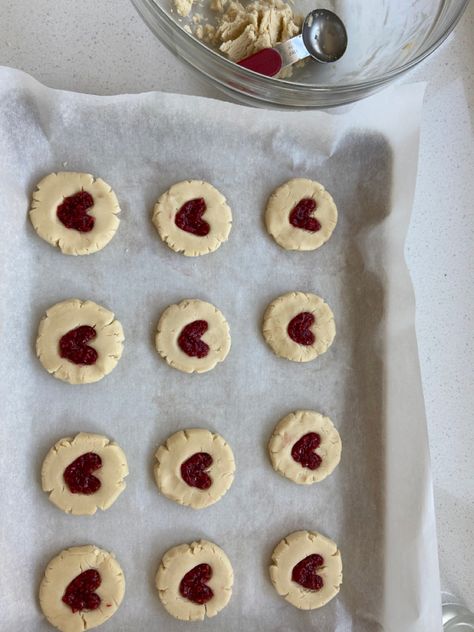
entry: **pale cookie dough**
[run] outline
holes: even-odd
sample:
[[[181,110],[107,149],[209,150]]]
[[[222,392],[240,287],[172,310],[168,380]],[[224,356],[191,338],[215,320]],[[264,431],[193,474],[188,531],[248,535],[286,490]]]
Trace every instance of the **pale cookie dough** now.
[[[54,246],[58,246],[64,254],[73,255],[87,255],[98,251],[105,247],[114,236],[118,228],[120,221],[117,215],[120,211],[119,203],[115,194],[109,185],[101,179],[87,173],[65,172],[59,172],[48,175],[37,184],[33,195],[30,213],[30,219],[39,236]],[[81,191],[86,191],[92,196],[94,203],[86,213],[95,218],[94,227],[88,232],[81,232],[72,228],[67,228],[59,219],[57,215],[57,209],[65,199]]]
[[[188,16],[191,10],[192,4],[193,4],[193,0],[174,0],[175,7],[178,14],[183,17]]]
[[[161,561],[156,577],[156,585],[161,600],[166,610],[177,619],[188,621],[202,620],[206,617],[212,617],[225,607],[231,598],[233,581],[233,572],[231,564],[223,550],[215,544],[204,540],[188,544],[183,544],[172,548],[166,552]],[[214,593],[212,598],[204,604],[198,604],[182,596],[180,592],[180,584],[184,576],[199,564],[208,564],[212,570],[212,576],[206,583]]]
[[[342,581],[342,565],[341,556],[336,544],[330,539],[316,532],[308,531],[298,531],[290,534],[277,545],[272,554],[272,562],[269,569],[271,580],[277,592],[295,607],[305,610],[310,610],[322,607],[338,594]],[[305,558],[313,554],[320,555],[325,563],[317,569],[317,574],[323,579],[323,585],[318,591],[305,588],[298,583],[292,580],[292,572],[294,567]]]
[[[222,313],[211,304],[197,299],[186,299],[178,304],[171,305],[163,312],[158,323],[157,332],[155,341],[157,350],[170,366],[187,373],[202,373],[210,370],[225,359],[230,349],[231,341],[229,327]],[[208,354],[201,358],[191,356],[181,349],[178,343],[178,338],[186,326],[201,319],[208,323],[208,329],[200,338],[209,348]]]
[[[97,627],[106,621],[116,612],[122,601],[125,590],[125,581],[123,572],[112,554],[91,545],[67,548],[49,562],[39,589],[39,599],[41,608],[48,621],[55,627],[64,632],[81,632]],[[69,584],[78,576],[89,569],[94,569],[100,574],[101,582],[98,588],[93,591],[101,598],[101,604],[97,609],[72,612],[71,607],[64,603],[62,599]]]
[[[180,182],[174,185],[160,197],[154,208],[152,220],[161,238],[172,250],[182,253],[187,256],[195,256],[207,254],[214,251],[224,242],[228,239],[232,223],[232,214],[224,196],[217,189],[207,182],[194,180]],[[197,235],[182,229],[176,224],[176,216],[185,203],[200,198],[204,199],[206,209],[200,219],[208,224],[209,232],[204,236]]]
[[[333,313],[324,300],[315,294],[300,292],[290,292],[275,299],[266,309],[263,322],[263,334],[266,341],[276,355],[298,362],[308,362],[327,351],[334,339],[336,331]],[[295,342],[289,335],[287,329],[289,324],[299,313],[311,313],[315,320],[310,329],[315,338],[313,344],[305,345]]]
[[[276,472],[299,484],[310,484],[321,481],[331,474],[340,461],[342,446],[340,436],[330,419],[315,411],[299,410],[284,417],[276,426],[269,442],[268,448],[271,461]],[[316,433],[320,438],[320,445],[313,451],[322,459],[320,464],[315,470],[305,466],[292,458],[292,447],[308,433]]]
[[[337,209],[333,199],[321,184],[312,180],[299,178],[290,180],[276,189],[269,198],[265,213],[266,226],[269,233],[279,245],[288,250],[300,250],[307,251],[316,249],[323,245],[330,237],[337,223]],[[312,199],[316,204],[316,209],[308,216],[316,219],[320,225],[320,229],[315,232],[290,224],[290,214],[300,201],[305,199]]]
[[[124,337],[122,326],[114,317],[112,312],[93,302],[76,299],[69,299],[56,304],[48,309],[40,322],[36,344],[36,353],[44,368],[56,378],[72,384],[78,384],[96,382],[112,371],[115,367],[122,354]],[[93,327],[96,332],[96,337],[88,342],[87,346],[91,347],[97,351],[98,355],[96,362],[90,365],[75,364],[66,358],[61,357],[59,351],[59,343],[61,338],[70,331],[85,325]]]
[[[231,448],[219,434],[211,432],[205,429],[186,429],[175,433],[168,438],[165,444],[159,447],[155,455],[156,463],[154,469],[154,473],[157,486],[164,495],[180,504],[186,505],[196,509],[208,507],[218,501],[229,489],[233,481],[235,469],[235,461]],[[204,470],[213,482],[208,489],[203,489],[187,484],[181,474],[181,465],[198,452],[210,455],[212,459],[212,464]]]
[[[104,511],[111,506],[125,488],[124,478],[129,474],[126,456],[119,446],[106,437],[98,434],[79,433],[74,438],[68,437],[59,440],[51,449],[44,460],[41,473],[43,490],[49,494],[49,500],[63,511],[76,515],[94,515],[98,507]],[[65,469],[78,458],[87,453],[97,454],[102,462],[101,467],[91,473],[100,481],[100,488],[92,494],[72,493],[64,480]]]
[[[216,47],[229,59],[237,62],[265,48],[270,48],[299,34],[302,26],[303,18],[295,14],[292,4],[278,0],[257,0],[248,4],[235,0],[211,0],[210,9],[216,13],[215,25],[207,23],[202,24],[202,19],[196,18],[197,25],[193,26],[194,33],[200,39]],[[289,67],[284,69],[278,74],[278,78],[286,78],[291,76],[294,67]],[[189,0],[184,0],[186,9],[189,14],[188,4]],[[177,6],[182,4],[183,0],[174,0]],[[302,65],[304,61],[297,64]]]

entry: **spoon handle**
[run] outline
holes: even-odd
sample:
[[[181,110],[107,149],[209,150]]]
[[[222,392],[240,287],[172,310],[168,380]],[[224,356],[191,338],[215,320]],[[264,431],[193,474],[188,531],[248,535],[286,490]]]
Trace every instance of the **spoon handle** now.
[[[238,65],[263,75],[270,76],[268,77],[275,76],[282,68],[282,58],[279,53],[279,52],[272,48],[267,48],[261,50],[254,54],[238,62]]]
[[[239,65],[255,72],[268,76],[274,76],[280,72],[280,70],[295,63],[296,62],[309,56],[309,54],[303,42],[302,35],[298,35],[271,48],[264,49],[238,62]]]

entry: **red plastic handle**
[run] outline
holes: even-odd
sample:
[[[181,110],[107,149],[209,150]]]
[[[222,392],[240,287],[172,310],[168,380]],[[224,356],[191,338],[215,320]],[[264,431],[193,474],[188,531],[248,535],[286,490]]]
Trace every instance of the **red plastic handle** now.
[[[239,65],[255,72],[268,76],[274,76],[282,69],[282,59],[279,53],[275,50],[271,48],[266,48],[238,62]]]

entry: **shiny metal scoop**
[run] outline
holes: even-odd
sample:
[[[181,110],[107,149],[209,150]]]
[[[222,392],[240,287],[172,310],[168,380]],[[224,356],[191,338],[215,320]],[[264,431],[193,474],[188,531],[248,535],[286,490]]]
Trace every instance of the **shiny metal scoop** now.
[[[325,9],[315,9],[308,14],[304,21],[301,34],[271,48],[264,49],[238,62],[243,67],[268,76],[274,76],[283,69],[309,56],[321,63],[328,63],[336,61],[345,53],[347,46],[347,34],[343,21],[334,13]]]
[[[302,38],[306,48],[311,56],[318,61],[322,63],[327,63],[336,61],[342,57],[346,50],[347,46],[347,33],[343,22],[336,14],[328,10],[321,9],[317,9],[308,14],[304,22],[302,29]]]

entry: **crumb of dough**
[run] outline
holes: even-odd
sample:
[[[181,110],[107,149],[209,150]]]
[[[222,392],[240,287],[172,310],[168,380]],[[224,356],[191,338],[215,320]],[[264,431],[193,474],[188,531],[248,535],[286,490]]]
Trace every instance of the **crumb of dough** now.
[[[204,32],[203,36],[206,41],[207,41],[215,36],[215,33],[216,27],[210,24],[205,24],[204,27]]]
[[[227,0],[211,0],[210,7],[211,10],[215,12],[222,13],[227,2]]]
[[[174,4],[177,12],[180,16],[185,17],[189,15],[193,2],[193,0],[174,0]]]

